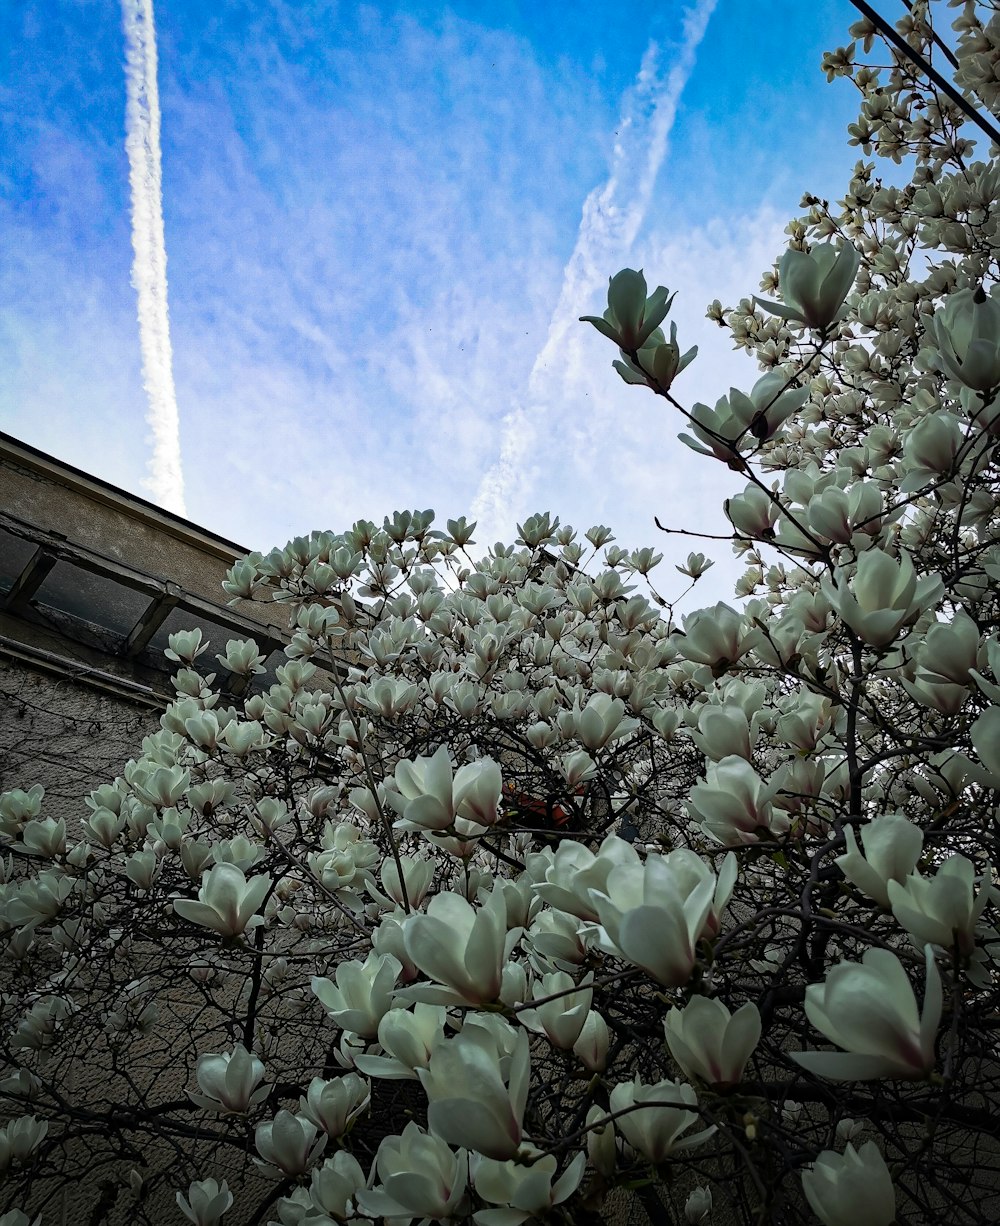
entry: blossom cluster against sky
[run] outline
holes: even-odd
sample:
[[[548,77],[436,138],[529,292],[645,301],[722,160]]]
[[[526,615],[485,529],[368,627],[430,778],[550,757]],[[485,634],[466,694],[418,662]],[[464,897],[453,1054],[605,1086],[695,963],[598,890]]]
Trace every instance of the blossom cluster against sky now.
[[[806,189],[837,198],[858,155],[845,141],[856,103],[849,82],[827,83],[818,66],[823,51],[844,43],[856,12],[847,0],[775,0],[753,7],[731,0],[557,4],[552,0],[465,0],[358,4],[324,0],[156,0],[164,221],[171,333],[187,516],[251,548],[267,548],[314,528],[345,529],[357,518],[431,506],[444,518],[477,513],[480,545],[507,538],[529,512],[548,509],[582,530],[603,521],[625,545],[657,544],[673,563],[696,547],[723,563],[699,584],[696,603],[727,596],[733,570],[728,544],[662,536],[652,523],[725,532],[720,500],[738,490],[738,477],[679,444],[677,413],[612,372],[613,347],[576,317],[603,309],[607,276],[628,265],[678,292],[672,313],[683,349],[697,342],[702,354],[675,386],[681,402],[713,401],[733,383],[748,389],[758,372],[703,315],[712,298],[731,304],[756,290]],[[0,429],[147,498],[151,449],[133,286],[122,9],[116,0],[17,0],[0,11]]]

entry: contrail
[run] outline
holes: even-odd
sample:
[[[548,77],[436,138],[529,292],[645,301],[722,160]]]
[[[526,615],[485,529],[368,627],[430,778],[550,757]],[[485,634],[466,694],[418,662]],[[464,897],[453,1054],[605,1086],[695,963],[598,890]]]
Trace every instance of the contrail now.
[[[529,375],[525,402],[513,408],[502,421],[499,459],[482,479],[471,514],[480,523],[479,539],[492,540],[520,515],[537,509],[520,505],[537,471],[537,419],[556,394],[565,394],[567,381],[582,365],[577,359],[583,326],[576,321],[628,254],[648,210],[681,95],[694,65],[696,53],[718,0],[700,0],[683,15],[683,42],[665,76],[657,71],[660,49],[654,41],[647,47],[634,85],[625,96],[608,179],[584,201],[576,245],[564,270],[562,290],[549,324],[545,343],[537,355]]]
[[[147,421],[154,437],[147,484],[155,500],[169,510],[185,514],[177,404],[172,369],[172,354],[169,330],[161,174],[160,111],[157,85],[157,59],[152,0],[122,0],[126,61],[126,146],[131,194],[133,263],[131,281],[136,291],[143,380],[148,402]]]

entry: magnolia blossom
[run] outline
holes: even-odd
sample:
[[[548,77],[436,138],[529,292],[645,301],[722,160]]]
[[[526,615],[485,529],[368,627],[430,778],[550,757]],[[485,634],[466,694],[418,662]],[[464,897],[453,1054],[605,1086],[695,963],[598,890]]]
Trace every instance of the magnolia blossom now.
[[[559,910],[545,908],[536,915],[524,939],[533,966],[543,971],[555,969],[571,970],[586,960],[592,941],[592,929],[575,915]],[[560,846],[571,845],[564,842]],[[593,916],[596,920],[596,907]]]
[[[581,317],[581,322],[589,322],[627,353],[642,347],[653,332],[664,321],[673,299],[668,290],[661,285],[647,298],[647,286],[642,270],[624,269],[609,279],[608,306],[602,317]]]
[[[405,886],[405,894],[410,906],[416,908],[421,906],[429,890],[437,866],[432,858],[400,855],[399,859],[402,870],[402,881]],[[392,910],[404,903],[404,893],[400,880],[399,868],[393,858],[387,857],[381,865],[379,875],[385,894],[381,893],[371,881],[367,885],[368,892],[376,901]]]
[[[325,978],[316,977],[312,978],[312,990],[337,1025],[348,1031],[366,1038],[375,1038],[380,1022],[391,1006],[394,986],[402,967],[397,959],[387,954],[380,955],[373,951],[368,956],[364,963],[354,960],[342,962],[335,972],[336,984]]]
[[[302,1115],[330,1137],[340,1137],[357,1116],[367,1108],[371,1095],[370,1084],[352,1072],[328,1081],[315,1076],[309,1084],[306,1096],[300,1097],[299,1106]]]
[[[502,779],[500,766],[488,757],[461,766],[455,774],[453,788],[453,798],[456,816],[482,826],[491,826],[496,822],[502,790]]]
[[[685,1221],[693,1226],[709,1222],[713,1204],[713,1198],[711,1190],[707,1187],[697,1187],[689,1194],[684,1207]]]
[[[851,542],[855,532],[876,533],[881,525],[883,502],[881,492],[874,482],[857,481],[844,488],[836,484],[828,485],[808,501],[807,514],[809,526],[815,533],[829,541],[846,544]]]
[[[804,1009],[812,1025],[831,1041],[845,1050],[841,1052],[792,1052],[793,1058],[809,1071],[834,1080],[869,1080],[879,1078],[914,1079],[926,1077],[935,1065],[935,1042],[943,1004],[941,982],[930,945],[925,948],[926,986],[922,1012],[918,1008],[911,984],[899,959],[889,951],[870,948],[864,955],[861,964],[842,962],[829,972],[824,983],[807,986]]]
[[[813,1167],[802,1172],[802,1187],[810,1206],[825,1226],[890,1226],[896,1220],[896,1199],[891,1177],[881,1154],[873,1142],[869,1141],[856,1151],[850,1142],[842,1155],[828,1149],[819,1154]]]
[[[633,732],[640,725],[636,719],[625,719],[625,705],[622,700],[605,693],[591,695],[583,709],[577,708],[572,715],[576,735],[588,751],[595,752]]]
[[[481,905],[475,907],[453,892],[438,893],[429,902],[426,914],[414,914],[403,929],[406,952],[418,968],[445,988],[421,985],[406,989],[400,994],[404,998],[446,1004],[461,1002],[477,1005],[496,1001],[500,992],[502,969],[506,960],[507,942],[506,908],[502,891],[495,888]]]
[[[677,1081],[664,1080],[653,1084],[643,1084],[637,1075],[634,1081],[617,1084],[610,1093],[610,1107],[616,1129],[632,1148],[653,1164],[660,1164],[672,1153],[693,1147],[703,1142],[717,1130],[712,1127],[686,1137],[681,1137],[698,1119],[696,1092],[690,1085]]]
[[[577,1188],[582,1180],[586,1164],[586,1153],[578,1153],[560,1177],[553,1182],[559,1163],[554,1155],[539,1156],[527,1166],[523,1158],[531,1159],[532,1151],[526,1147],[526,1153],[519,1162],[479,1158],[474,1161],[474,1180],[476,1191],[481,1198],[502,1208],[495,1210],[481,1210],[474,1215],[475,1226],[517,1226],[531,1217],[546,1214],[550,1209],[566,1200]]]
[[[610,1031],[606,1021],[598,1011],[591,1009],[585,1019],[579,1035],[573,1046],[573,1052],[590,1072],[603,1072],[607,1065],[607,1059],[610,1042]]]
[[[173,910],[183,918],[211,929],[226,937],[234,937],[263,923],[263,918],[256,913],[273,883],[268,875],[259,875],[248,880],[242,870],[234,864],[222,863],[214,866],[203,874],[197,901],[180,898],[173,899]]]
[[[923,843],[922,831],[901,814],[884,814],[863,825],[860,830],[864,854],[859,850],[853,826],[846,826],[845,833],[848,851],[834,860],[846,878],[883,907],[888,909],[890,905],[888,886],[891,881],[902,882],[913,871],[921,854]]]
[[[541,976],[532,986],[532,998],[543,1002],[532,1008],[519,1011],[519,1021],[533,1031],[544,1034],[555,1047],[571,1051],[580,1036],[590,1011],[593,993],[589,985],[594,977],[590,974],[576,991],[574,979],[563,970]],[[545,1000],[552,995],[555,999]]]
[[[229,1191],[226,1181],[218,1182],[213,1178],[195,1181],[190,1184],[187,1197],[180,1192],[176,1192],[176,1203],[186,1218],[196,1226],[218,1226],[223,1216],[233,1204],[233,1194]]]
[[[930,943],[947,949],[956,946],[962,955],[967,956],[973,952],[977,925],[989,900],[992,874],[988,867],[977,896],[975,888],[975,868],[971,861],[960,854],[947,859],[930,878],[914,872],[901,883],[895,879],[888,883],[889,900],[896,919],[918,945]]]
[[[853,284],[860,262],[860,253],[850,242],[844,242],[838,248],[832,244],[816,244],[809,253],[791,248],[784,253],[779,265],[779,283],[784,302],[780,303],[754,298],[755,304],[784,320],[806,324],[810,328],[823,332],[845,316],[844,302]]]
[[[975,290],[969,288],[953,292],[948,296],[944,308],[936,313],[932,322],[933,335],[936,340],[941,364],[946,373],[974,391],[986,392],[1000,388],[1000,301],[977,286]]]
[[[740,613],[724,603],[718,603],[713,608],[697,610],[683,618],[683,632],[676,632],[673,639],[679,652],[685,659],[709,665],[718,676],[745,655],[757,637],[757,631],[747,625]]]
[[[683,1009],[671,1008],[664,1023],[666,1041],[671,1054],[687,1077],[699,1079],[716,1088],[725,1088],[739,1083],[748,1060],[760,1039],[761,1023],[759,1011],[753,1003],[747,1002],[734,1014],[719,1000],[696,995]]]
[[[302,1223],[316,1222],[325,1224],[331,1220],[339,1222],[355,1215],[357,1193],[366,1187],[366,1177],[356,1158],[344,1150],[340,1150],[311,1171],[309,1189],[299,1188],[289,1197],[278,1202],[279,1215],[283,1226],[298,1226]],[[366,1219],[355,1219],[357,1226],[366,1226]]]
[[[355,1066],[363,1073],[381,1078],[418,1080],[418,1068],[426,1068],[433,1050],[443,1038],[446,1015],[446,1007],[417,1002],[411,1010],[392,1009],[383,1016],[378,1026],[378,1041],[386,1055],[358,1054],[354,1060]]]
[[[1000,782],[1000,706],[991,706],[976,720],[971,729],[972,742],[981,763],[994,779],[994,787]]]
[[[696,945],[711,911],[717,882],[714,874],[710,872],[687,894],[667,856],[650,855],[643,865],[622,865],[610,871],[604,892],[591,891],[610,950],[643,969],[665,985],[675,987],[686,983],[694,969]]]
[[[357,1199],[361,1211],[377,1217],[410,1219],[416,1217],[440,1221],[459,1215],[463,1207],[468,1180],[468,1154],[464,1148],[454,1153],[443,1140],[427,1133],[411,1121],[399,1136],[386,1136],[379,1145],[374,1167],[380,1182],[370,1190],[358,1190]]]
[[[705,755],[717,762],[729,756],[737,756],[749,760],[757,737],[759,721],[755,718],[752,725],[746,713],[734,704],[706,704],[698,713],[698,729],[692,732],[692,740]]]
[[[612,834],[605,838],[596,854],[579,843],[568,840],[561,841],[556,848],[554,859],[544,867],[544,880],[535,879],[534,889],[537,895],[554,908],[573,915],[583,920],[597,920],[598,912],[591,892],[604,890],[610,872],[619,865],[639,866],[641,862],[635,849],[630,843]]]
[[[510,1055],[503,1054],[497,1043],[510,1036],[498,1036],[495,1030],[469,1019],[457,1036],[441,1041],[432,1053],[428,1066],[417,1071],[429,1101],[427,1120],[430,1132],[451,1145],[464,1145],[480,1154],[499,1160],[513,1158],[517,1153],[522,1137],[522,1123],[530,1079],[529,1037],[526,1031],[518,1030],[510,1045]]]
[[[453,826],[456,816],[480,826],[490,826],[496,821],[502,788],[501,770],[497,763],[487,758],[467,764],[454,773],[448,747],[442,744],[432,757],[398,762],[395,773],[396,791],[386,791],[387,802],[403,816],[396,824],[398,828],[431,831],[444,831]]]
[[[25,1115],[12,1120],[0,1128],[0,1171],[7,1171],[13,1164],[27,1162],[48,1133],[48,1121]]]
[[[684,370],[697,355],[699,347],[693,346],[682,355],[677,340],[677,324],[671,321],[669,341],[660,327],[655,328],[638,350],[637,361],[633,360],[626,350],[620,349],[623,361],[613,361],[613,366],[626,383],[637,384],[646,384],[650,374],[662,390],[669,389],[677,375]]]
[[[402,815],[402,821],[396,824],[407,829],[445,830],[452,824],[455,815],[453,797],[453,769],[447,746],[441,745],[432,757],[419,757],[412,761],[399,761],[395,771],[396,791],[387,791],[386,798],[393,808]]]
[[[901,628],[913,620],[921,610],[934,604],[944,589],[939,575],[919,577],[909,555],[905,553],[897,560],[876,546],[861,553],[857,561],[854,575],[850,584],[834,583],[827,573],[823,577],[822,588],[831,605],[857,636],[874,648],[884,648],[895,639]]]
[[[273,1120],[258,1125],[255,1131],[255,1146],[262,1162],[256,1159],[258,1165],[269,1165],[290,1176],[296,1176],[305,1172],[318,1158],[325,1148],[329,1138],[325,1134],[317,1138],[318,1129],[312,1121],[301,1116],[297,1116],[286,1110],[280,1110]]]
[[[757,842],[761,832],[783,833],[790,823],[786,815],[774,811],[772,804],[778,785],[773,781],[767,785],[744,757],[733,754],[707,766],[705,780],[693,787],[689,795],[688,806],[693,815],[700,818],[702,829],[721,844],[731,846]]]
[[[198,1105],[209,1109],[229,1113],[243,1114],[266,1097],[269,1090],[268,1085],[262,1084],[265,1074],[264,1064],[238,1043],[231,1053],[201,1055],[196,1066],[196,1078],[202,1094],[188,1092],[188,1096]]]

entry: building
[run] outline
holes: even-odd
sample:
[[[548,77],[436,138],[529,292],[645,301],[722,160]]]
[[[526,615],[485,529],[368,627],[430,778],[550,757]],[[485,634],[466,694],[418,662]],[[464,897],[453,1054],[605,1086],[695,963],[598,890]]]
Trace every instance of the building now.
[[[226,686],[225,670],[213,659],[230,638],[253,638],[267,657],[265,672],[254,684],[270,685],[287,641],[287,612],[281,605],[243,603],[240,612],[226,607],[221,583],[230,565],[248,550],[0,432],[0,791],[41,783],[47,789],[46,811],[53,817],[79,818],[83,795],[98,783],[112,779],[156,723],[171,694],[171,664],[162,654],[172,632],[199,626],[213,646],[205,658]],[[227,688],[234,698],[240,694],[242,678],[231,678]]]

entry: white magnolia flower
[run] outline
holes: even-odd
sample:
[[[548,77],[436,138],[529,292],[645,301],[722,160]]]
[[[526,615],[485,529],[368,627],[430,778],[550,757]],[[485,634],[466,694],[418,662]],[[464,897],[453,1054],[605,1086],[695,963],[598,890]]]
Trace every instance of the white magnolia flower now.
[[[698,1119],[697,1096],[693,1088],[684,1082],[666,1080],[644,1086],[637,1076],[632,1082],[620,1083],[612,1089],[609,1102],[615,1128],[633,1149],[653,1164],[660,1164],[672,1153],[699,1145],[716,1131],[715,1126],[686,1137],[681,1137]]]
[[[715,876],[709,870],[690,893],[686,893],[667,857],[651,854],[642,865],[623,865],[611,870],[603,892],[593,890],[592,895],[610,951],[644,969],[663,984],[675,987],[685,984],[694,970],[696,945],[711,912],[716,886]]]
[[[810,1206],[825,1226],[891,1226],[896,1216],[896,1198],[890,1174],[881,1154],[873,1142],[868,1141],[857,1152],[849,1142],[843,1155],[827,1149],[819,1154],[813,1167],[802,1172],[802,1187]]]
[[[717,603],[714,607],[698,610],[683,618],[683,632],[676,632],[672,640],[683,658],[698,663],[709,665],[718,676],[736,662],[751,648],[758,635],[757,629],[751,626],[738,611],[723,603]]]
[[[225,655],[217,654],[215,658],[232,673],[238,676],[254,676],[264,672],[265,656],[259,651],[256,643],[251,640],[234,640],[227,641]]]
[[[33,1116],[24,1115],[9,1121],[0,1130],[0,1171],[9,1170],[12,1165],[28,1161],[47,1135],[48,1123]]]
[[[354,1060],[355,1066],[364,1074],[381,1078],[418,1080],[417,1069],[427,1067],[433,1050],[443,1038],[446,1013],[445,1006],[417,1002],[412,1009],[390,1009],[382,1018],[378,1028],[378,1042],[387,1055],[358,1054]]]
[[[283,1226],[327,1226],[331,1222],[341,1222],[351,1217],[358,1226],[370,1226],[368,1219],[355,1217],[357,1195],[366,1185],[366,1177],[356,1158],[345,1150],[340,1150],[311,1171],[309,1189],[299,1188],[289,1197],[278,1201],[279,1216]]]
[[[581,317],[581,322],[589,322],[627,353],[641,348],[667,315],[672,301],[669,291],[661,285],[647,298],[647,286],[642,270],[624,269],[609,279],[608,306],[602,317]]]
[[[928,1076],[935,1064],[935,1042],[943,1004],[941,982],[930,945],[925,948],[926,987],[922,1013],[918,1008],[910,981],[899,959],[888,950],[868,949],[861,964],[842,962],[830,970],[824,983],[807,986],[804,1009],[812,1025],[843,1052],[792,1052],[793,1058],[808,1071],[836,1080],[866,1080],[878,1078],[917,1079]]]
[[[410,1219],[414,1217],[445,1222],[462,1211],[468,1180],[468,1152],[463,1148],[454,1153],[443,1140],[427,1133],[411,1121],[399,1136],[387,1136],[380,1143],[375,1161],[375,1171],[380,1182],[370,1190],[358,1190],[357,1199],[361,1211],[377,1217]]]
[[[922,851],[924,833],[901,814],[884,814],[863,825],[860,830],[864,854],[859,850],[853,827],[846,827],[845,834],[848,851],[835,859],[845,877],[871,898],[885,908],[890,906],[888,887],[890,881],[903,882],[914,869]]]
[[[614,1172],[617,1161],[617,1150],[614,1127],[606,1112],[599,1105],[589,1108],[586,1119],[587,1129],[586,1137],[588,1162],[606,1179]]]
[[[964,438],[962,424],[955,415],[942,411],[928,413],[919,419],[904,437],[904,456],[909,469],[901,483],[901,491],[910,493],[933,481],[941,475],[952,471]]]
[[[976,720],[971,729],[972,742],[982,766],[995,778],[994,787],[1000,780],[1000,706],[991,706]]]
[[[427,1069],[418,1069],[418,1074],[428,1097],[428,1130],[451,1145],[466,1147],[488,1157],[504,1161],[517,1155],[522,1137],[522,1124],[530,1077],[529,1037],[524,1029],[516,1031],[509,1056],[500,1051],[496,1029],[468,1019],[460,1033],[453,1038],[442,1040],[432,1053]]]
[[[844,302],[853,284],[860,262],[860,254],[850,242],[845,241],[838,247],[828,243],[815,245],[809,253],[789,248],[784,254],[779,265],[779,284],[784,302],[780,303],[754,298],[755,304],[786,321],[802,323],[822,333],[845,316]]]
[[[453,788],[453,800],[455,812],[459,817],[482,826],[490,827],[496,822],[502,790],[502,779],[500,765],[488,758],[483,758],[459,768],[454,777]]]
[[[354,1073],[349,1073],[328,1081],[315,1076],[309,1084],[306,1095],[298,1100],[301,1114],[329,1136],[336,1138],[341,1136],[349,1126],[367,1107],[370,1101],[371,1091],[369,1083]]]
[[[133,790],[140,800],[149,805],[159,808],[173,807],[184,796],[192,779],[189,771],[175,764],[174,766],[157,766],[150,770],[134,771],[131,781]]]
[[[857,560],[855,574],[849,584],[834,583],[828,573],[823,576],[822,589],[831,605],[856,635],[872,647],[881,648],[889,645],[903,627],[911,622],[924,609],[934,605],[943,591],[942,579],[937,574],[919,577],[909,555],[905,553],[897,560],[876,546],[861,553]]]
[[[453,790],[453,768],[447,746],[441,745],[432,757],[419,757],[412,761],[400,761],[395,768],[396,791],[386,790],[386,800],[403,817],[395,824],[402,829],[428,830],[447,830],[452,824],[455,817]]]
[[[914,872],[901,883],[895,879],[888,883],[888,894],[894,916],[919,946],[929,943],[948,949],[956,946],[960,954],[967,957],[974,951],[977,925],[990,898],[992,874],[988,867],[977,896],[974,864],[962,855],[954,855],[944,862],[930,878]]]
[[[974,290],[968,288],[950,293],[943,309],[935,313],[930,330],[937,343],[941,364],[946,373],[974,391],[987,392],[1000,387],[1000,300],[993,296],[987,296],[979,286]]]
[[[532,986],[532,999],[545,1001],[532,1008],[519,1011],[518,1021],[537,1033],[544,1033],[553,1046],[565,1050],[572,1050],[580,1036],[591,1008],[593,993],[591,986],[593,975],[589,974],[575,992],[575,980],[563,970],[541,976]],[[543,1000],[554,995],[555,999]]]
[[[168,646],[163,653],[166,658],[174,662],[189,665],[193,664],[195,659],[209,647],[210,641],[202,642],[202,632],[200,628],[172,633],[168,637]]]
[[[584,920],[596,921],[599,916],[591,892],[604,890],[610,872],[619,865],[639,866],[641,862],[635,848],[629,843],[613,834],[605,838],[596,854],[582,845],[571,840],[563,840],[557,845],[553,860],[544,868],[544,880],[536,880],[534,891],[550,906]]]
[[[780,514],[780,504],[776,499],[769,497],[765,491],[756,485],[749,484],[742,493],[726,500],[724,504],[724,512],[738,534],[748,538],[772,537],[774,526]]]
[[[264,922],[262,916],[256,914],[273,883],[269,875],[258,875],[248,880],[242,870],[234,864],[222,863],[214,866],[203,874],[197,901],[179,898],[173,900],[173,910],[183,918],[217,932],[224,937],[234,937]]]
[[[542,972],[555,969],[570,970],[584,962],[587,957],[592,939],[592,931],[585,922],[570,913],[545,907],[535,916],[524,939],[533,965]],[[570,845],[564,841],[559,847]],[[593,916],[596,920],[596,907]]]
[[[591,1009],[586,1018],[576,1041],[573,1046],[573,1052],[591,1073],[604,1072],[607,1064],[607,1057],[610,1044],[610,1031],[606,1021],[600,1013]]]
[[[218,1226],[224,1215],[233,1204],[233,1195],[229,1192],[226,1180],[221,1183],[212,1178],[194,1181],[189,1185],[187,1198],[180,1192],[176,1192],[176,1203],[186,1218],[196,1226]]]
[[[707,1187],[697,1187],[689,1194],[684,1207],[685,1221],[692,1226],[698,1226],[709,1221],[713,1205],[713,1198],[711,1190]]]
[[[452,892],[438,893],[429,902],[426,914],[414,914],[405,926],[403,935],[407,953],[415,965],[445,989],[421,985],[406,989],[400,995],[405,998],[445,1004],[461,1002],[477,1005],[496,1001],[499,995],[507,941],[506,908],[502,891],[496,889],[477,907]]]
[[[326,978],[312,977],[312,990],[337,1025],[346,1030],[365,1038],[375,1038],[380,1022],[391,1006],[395,984],[402,966],[397,959],[387,954],[379,955],[373,950],[364,962],[353,960],[342,962],[335,972],[335,983]]]
[[[809,500],[807,511],[808,524],[812,531],[826,540],[843,544],[851,543],[854,533],[860,531],[870,535],[879,531],[883,509],[882,495],[877,485],[869,481],[857,481],[844,488],[836,483],[827,486]]]
[[[247,1051],[241,1044],[237,1044],[231,1053],[202,1055],[198,1060],[196,1067],[196,1078],[202,1094],[188,1093],[189,1097],[199,1106],[222,1112],[241,1114],[265,1098],[270,1087],[263,1083],[265,1068],[261,1060]]]
[[[688,806],[693,816],[701,819],[701,828],[725,847],[757,842],[762,835],[783,833],[790,826],[788,817],[771,806],[779,785],[774,781],[765,783],[746,759],[734,754],[707,765],[705,780],[695,785],[689,795]]]
[[[759,722],[755,717],[752,724],[746,713],[735,704],[706,704],[698,713],[698,728],[691,733],[692,739],[701,751],[716,763],[729,756],[736,756],[749,760],[757,737]]]
[[[625,702],[606,693],[592,694],[582,710],[578,705],[572,714],[575,734],[589,752],[596,752],[633,732],[639,725],[638,720],[625,718]]]
[[[269,1165],[290,1176],[302,1175],[321,1155],[329,1139],[327,1135],[317,1136],[319,1130],[312,1121],[301,1116],[297,1116],[286,1110],[280,1110],[273,1120],[258,1125],[255,1131],[255,1146],[261,1160],[255,1159],[259,1166]]]
[[[488,1158],[477,1158],[474,1165],[474,1180],[476,1191],[483,1200],[502,1207],[495,1210],[481,1210],[474,1215],[475,1226],[517,1226],[531,1217],[547,1214],[550,1209],[564,1201],[575,1192],[583,1177],[587,1156],[581,1151],[569,1164],[561,1176],[553,1182],[559,1165],[556,1156],[540,1156],[528,1166],[524,1161],[500,1161]],[[525,1156],[531,1158],[530,1148]]]
[[[683,1009],[672,1008],[665,1019],[664,1028],[668,1048],[685,1075],[693,1079],[697,1078],[716,1088],[725,1088],[739,1083],[746,1065],[760,1038],[761,1022],[759,1011],[753,1003],[747,1002],[734,1014],[719,1000],[696,995]]]

